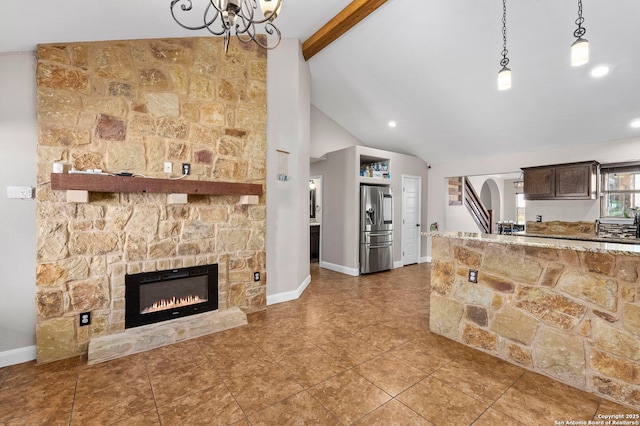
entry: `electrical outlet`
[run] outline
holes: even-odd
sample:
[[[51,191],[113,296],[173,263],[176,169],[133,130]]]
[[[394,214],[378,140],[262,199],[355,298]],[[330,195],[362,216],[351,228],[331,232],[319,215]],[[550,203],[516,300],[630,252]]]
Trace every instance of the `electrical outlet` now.
[[[191,168],[190,163],[183,163],[182,166],[182,174],[185,175],[189,175],[191,170]]]
[[[164,173],[170,174],[171,172],[172,174],[172,162],[165,162],[164,165]]]
[[[472,283],[477,283],[478,281],[478,271],[473,269],[470,269],[468,273],[468,281]]]
[[[87,326],[91,324],[91,312],[83,312],[85,313],[81,313],[79,317],[79,325],[82,326]]]
[[[260,281],[260,272],[254,272],[254,281],[256,282]]]

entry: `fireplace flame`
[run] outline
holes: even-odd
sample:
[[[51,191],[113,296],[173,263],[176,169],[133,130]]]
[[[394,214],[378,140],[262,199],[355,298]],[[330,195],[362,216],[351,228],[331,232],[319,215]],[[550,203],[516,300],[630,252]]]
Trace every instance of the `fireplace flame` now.
[[[162,299],[155,302],[150,306],[142,310],[141,313],[142,314],[150,313],[170,309],[206,302],[208,300],[203,298],[198,295],[191,295],[184,297],[180,298],[172,297],[168,299]]]

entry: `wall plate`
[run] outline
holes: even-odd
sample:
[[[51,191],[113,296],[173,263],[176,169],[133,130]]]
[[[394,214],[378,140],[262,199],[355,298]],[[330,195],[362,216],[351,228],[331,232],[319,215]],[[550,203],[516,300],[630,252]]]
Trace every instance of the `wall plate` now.
[[[80,314],[79,319],[79,325],[82,326],[87,326],[91,324],[91,312],[84,312]]]
[[[7,186],[7,198],[14,199],[33,199],[33,188],[28,186]]]

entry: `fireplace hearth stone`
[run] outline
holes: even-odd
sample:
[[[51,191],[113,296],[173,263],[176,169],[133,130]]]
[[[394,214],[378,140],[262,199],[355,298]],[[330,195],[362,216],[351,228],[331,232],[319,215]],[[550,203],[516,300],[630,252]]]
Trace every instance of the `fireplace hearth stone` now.
[[[222,311],[214,311],[128,329],[120,333],[92,338],[89,343],[88,354],[88,364],[95,364],[172,344],[240,326],[247,324],[247,315],[236,306]]]

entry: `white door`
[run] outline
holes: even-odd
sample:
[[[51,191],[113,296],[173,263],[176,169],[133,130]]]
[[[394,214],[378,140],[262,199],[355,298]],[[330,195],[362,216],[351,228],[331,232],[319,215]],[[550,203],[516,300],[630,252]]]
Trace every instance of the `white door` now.
[[[402,175],[402,182],[403,189],[402,196],[402,259],[403,265],[406,265],[418,263],[420,252],[420,203],[421,177]]]

